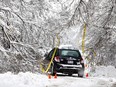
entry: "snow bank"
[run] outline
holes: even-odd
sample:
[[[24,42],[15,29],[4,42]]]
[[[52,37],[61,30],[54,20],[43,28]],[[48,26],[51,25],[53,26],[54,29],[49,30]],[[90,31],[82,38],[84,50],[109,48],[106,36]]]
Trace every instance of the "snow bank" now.
[[[92,76],[97,77],[111,77],[116,78],[116,68],[113,66],[106,66],[108,67],[104,66],[98,66],[96,67],[94,72],[90,72]]]
[[[40,74],[36,74],[28,72],[24,73],[20,73],[17,75],[11,74],[13,73],[7,72],[9,73],[1,74],[0,75],[0,81],[1,79],[0,83],[0,87],[57,87],[55,86],[60,87],[70,87],[74,86],[72,87],[77,87],[78,84],[78,87],[91,87],[89,86],[93,83],[92,82],[86,79],[83,79],[75,77],[76,78],[72,77],[68,77],[64,76],[59,77],[56,79],[55,80],[53,76],[52,79],[47,79],[49,78],[45,75]],[[85,84],[83,84],[83,80],[85,83]],[[88,86],[86,83],[89,83]]]
[[[92,84],[91,80],[87,79],[78,78],[76,77],[60,76],[56,79],[55,80],[53,76],[52,79],[47,79],[49,78],[45,75],[40,74],[36,74],[28,72],[24,73],[20,73],[17,75],[11,74],[13,73],[7,72],[9,73],[1,74],[0,75],[0,81],[1,79],[0,83],[0,87],[78,87],[76,86],[81,87],[90,87]]]
[[[100,67],[96,67],[96,69],[94,73],[92,71],[92,74],[94,77],[89,76],[88,78],[78,78],[77,76],[73,76],[71,77],[63,75],[59,75],[57,79],[53,79],[55,78],[53,77],[50,79],[45,75],[38,73],[34,73],[28,72],[24,73],[20,72],[20,73],[16,75],[11,73],[12,72],[3,73],[5,74],[0,74],[0,87],[116,87],[116,77],[113,76],[116,76],[115,71],[116,73],[116,69],[112,66],[104,67],[106,66],[98,66]]]
[[[24,73],[20,73],[17,75],[11,74],[13,73],[7,72],[9,73],[1,74],[0,75],[0,81],[1,79],[0,83],[0,87],[46,87],[46,84],[49,82],[47,81],[46,80],[47,77],[44,75],[36,74],[28,72]]]

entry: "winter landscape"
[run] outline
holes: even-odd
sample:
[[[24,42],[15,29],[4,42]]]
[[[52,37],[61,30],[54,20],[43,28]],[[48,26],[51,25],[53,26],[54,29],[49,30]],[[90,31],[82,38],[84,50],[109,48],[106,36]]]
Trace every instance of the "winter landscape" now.
[[[0,0],[0,87],[116,87],[116,0]],[[85,70],[83,79],[77,76],[79,75],[75,75],[70,76],[58,73],[56,79],[53,75],[50,80],[47,73],[43,73],[40,66],[41,62],[44,58],[44,54],[50,50],[55,47],[59,45],[63,45],[70,44],[77,47],[80,51],[85,63],[87,66]],[[85,75],[88,74],[88,76]]]
[[[61,75],[59,74],[57,78],[51,77],[51,79],[47,79],[49,78],[45,75],[38,73],[33,73],[29,72],[23,73],[21,72],[17,75],[15,75],[10,72],[8,72],[4,74],[0,74],[0,87],[116,87],[116,69],[114,67],[110,66],[106,67],[102,66],[101,67],[97,67],[97,71],[92,73],[88,73],[90,74],[88,78],[79,78],[75,75],[70,77],[65,75]]]

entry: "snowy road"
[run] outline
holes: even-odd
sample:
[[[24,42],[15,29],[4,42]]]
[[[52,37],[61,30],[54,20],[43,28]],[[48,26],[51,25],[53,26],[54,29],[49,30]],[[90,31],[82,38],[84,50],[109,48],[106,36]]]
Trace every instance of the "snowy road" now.
[[[64,76],[62,77],[60,76],[59,75],[57,79],[52,79],[47,81],[49,82],[44,86],[47,87],[116,87],[116,85],[115,80],[111,78],[95,78],[97,77],[84,78],[72,77]],[[115,83],[115,86],[112,85],[114,85]]]
[[[112,78],[106,78],[100,77],[102,78],[95,77],[83,78],[79,78],[75,76],[74,77],[68,76],[61,76],[61,75],[57,77],[59,78],[55,79],[54,78],[53,76],[51,79],[47,79],[49,78],[45,75],[38,74],[34,74],[29,72],[24,73],[20,73],[17,75],[13,75],[13,74],[9,72],[10,73],[0,74],[0,87],[116,87],[116,79]]]
[[[0,87],[116,87],[116,68],[112,66],[100,66],[96,67],[94,72],[90,72],[89,77],[87,78],[77,78],[79,77],[72,75],[74,76],[68,76],[59,74],[56,80],[53,76],[51,79],[48,79],[48,76],[43,74],[37,73],[32,73],[28,72],[24,73],[20,72],[19,74],[15,75],[10,72],[4,73],[5,74],[0,74]]]

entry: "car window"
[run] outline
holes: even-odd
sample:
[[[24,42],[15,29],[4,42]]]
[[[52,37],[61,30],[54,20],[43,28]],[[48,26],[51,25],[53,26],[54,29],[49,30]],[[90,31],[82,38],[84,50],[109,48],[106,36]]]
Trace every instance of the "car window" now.
[[[47,58],[49,61],[51,59],[54,49],[50,51]]]
[[[51,59],[54,52],[55,48],[51,50],[48,55],[47,59],[51,60],[49,59]],[[55,55],[56,57],[58,54],[58,48]]]
[[[80,55],[79,51],[75,50],[61,50],[60,55],[63,57],[68,57],[66,56],[71,57],[80,57]]]

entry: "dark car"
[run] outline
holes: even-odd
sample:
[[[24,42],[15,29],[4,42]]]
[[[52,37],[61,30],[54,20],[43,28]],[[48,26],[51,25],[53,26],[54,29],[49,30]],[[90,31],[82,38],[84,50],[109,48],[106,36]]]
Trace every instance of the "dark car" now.
[[[83,77],[84,73],[84,62],[82,57],[78,49],[66,48],[53,48],[46,56],[45,54],[45,59],[43,59],[50,62],[51,59],[55,49],[57,49],[52,63],[49,71],[50,71],[52,75],[53,75],[58,72],[68,74],[70,76],[73,74],[78,74],[79,77]]]

